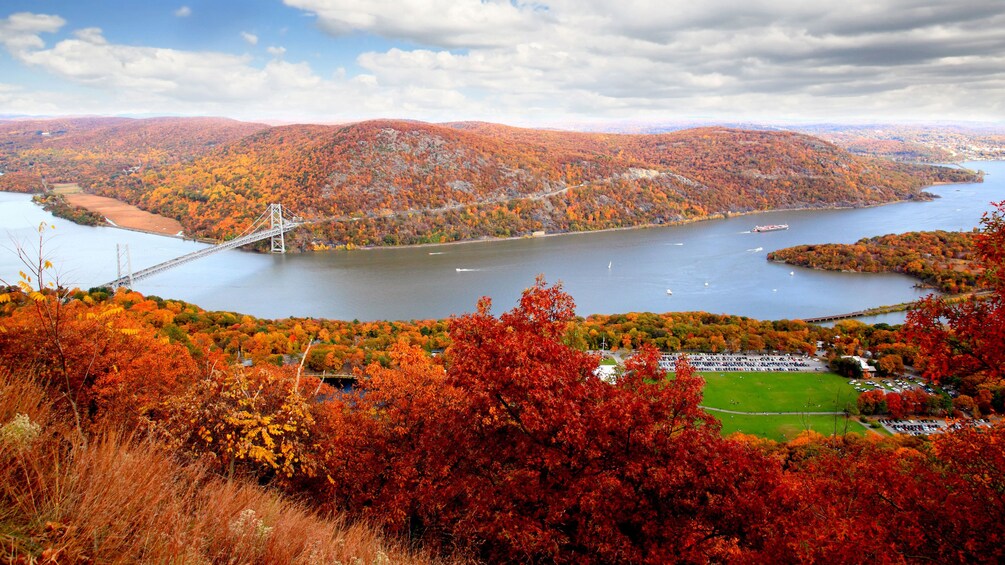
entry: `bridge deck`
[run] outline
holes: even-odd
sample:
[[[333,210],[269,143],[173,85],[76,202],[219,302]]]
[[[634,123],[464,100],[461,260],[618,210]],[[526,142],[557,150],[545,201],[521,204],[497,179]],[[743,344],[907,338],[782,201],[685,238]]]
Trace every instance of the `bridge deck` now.
[[[301,225],[302,222],[285,221],[281,227],[277,227],[266,230],[245,235],[216,245],[211,247],[198,250],[169,260],[116,279],[104,285],[112,288],[132,284],[137,281],[172,268],[218,252],[228,250],[283,234]]]

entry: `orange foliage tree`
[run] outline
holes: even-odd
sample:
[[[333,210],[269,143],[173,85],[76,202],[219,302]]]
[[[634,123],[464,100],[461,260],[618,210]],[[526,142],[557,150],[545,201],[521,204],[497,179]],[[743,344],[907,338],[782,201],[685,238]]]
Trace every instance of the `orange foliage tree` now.
[[[282,482],[288,482],[313,473],[313,459],[307,455],[313,447],[311,431],[314,425],[312,401],[323,388],[315,378],[300,383],[292,369],[265,366],[247,370],[241,367],[230,367],[216,371],[208,378],[200,381],[183,394],[166,399],[170,410],[161,429],[166,440],[175,448],[211,461],[216,468],[232,475],[236,471],[248,472],[263,481],[277,478]]]
[[[8,287],[0,296],[6,315],[0,322],[0,364],[12,370],[35,374],[71,410],[81,436],[85,426],[106,419],[134,426],[148,418],[164,398],[186,388],[198,375],[198,367],[187,349],[168,340],[126,313],[122,305],[114,301],[97,304],[92,300],[72,300],[68,291],[60,286],[55,267],[44,257],[45,224],[39,227],[39,239],[34,250],[19,245],[17,252],[25,268],[15,286]]]

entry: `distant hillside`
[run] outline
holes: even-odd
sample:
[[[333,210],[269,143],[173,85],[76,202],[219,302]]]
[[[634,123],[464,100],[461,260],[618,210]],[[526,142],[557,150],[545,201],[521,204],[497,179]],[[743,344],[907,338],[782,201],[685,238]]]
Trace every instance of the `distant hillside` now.
[[[272,127],[215,120],[201,129],[193,122],[165,119],[160,129],[154,120],[139,120],[160,134],[144,153],[123,142],[125,158],[111,145],[109,132],[135,124],[103,123],[101,133],[65,135],[65,155],[101,153],[92,139],[104,140],[105,161],[117,161],[112,174],[68,178],[77,167],[74,162],[46,163],[51,171],[64,171],[60,180],[81,180],[87,191],[114,197],[180,220],[189,233],[225,238],[241,230],[271,202],[282,202],[292,212],[308,219],[328,219],[293,233],[295,247],[318,248],[340,244],[389,245],[528,235],[535,231],[568,232],[679,222],[726,214],[790,208],[858,206],[926,196],[919,189],[934,182],[974,180],[976,176],[964,171],[901,164],[853,155],[820,139],[789,132],[704,128],[649,135],[627,135],[535,130],[472,122],[437,125],[416,122],[379,120],[339,126],[299,125]],[[21,161],[38,150],[33,146],[16,154]],[[161,156],[136,164],[139,154]],[[54,155],[60,145],[41,142]],[[200,138],[191,129],[206,132]],[[123,163],[136,163],[124,171]]]
[[[1000,123],[974,123],[952,124],[941,123],[919,124],[875,123],[860,125],[829,123],[799,125],[791,123],[725,122],[721,121],[678,120],[674,121],[629,121],[594,123],[565,123],[565,130],[634,134],[656,134],[708,126],[726,127],[734,129],[780,131],[793,131],[821,138],[857,155],[877,156],[897,161],[920,163],[952,163],[964,161],[1005,159],[1005,126]]]
[[[1005,158],[1005,126],[988,126],[918,125],[874,124],[862,126],[812,126],[798,129],[799,131],[820,137],[836,144],[855,154],[878,156],[898,161],[915,162],[944,163],[972,160],[999,160]]]
[[[0,121],[0,172],[9,173],[0,178],[0,190],[34,191],[40,185],[64,182],[80,182],[86,185],[99,179],[107,179],[131,170],[136,171],[151,167],[159,167],[190,159],[223,144],[237,140],[268,127],[264,125],[219,118],[164,118],[142,119],[92,117],[88,118],[70,118]]]

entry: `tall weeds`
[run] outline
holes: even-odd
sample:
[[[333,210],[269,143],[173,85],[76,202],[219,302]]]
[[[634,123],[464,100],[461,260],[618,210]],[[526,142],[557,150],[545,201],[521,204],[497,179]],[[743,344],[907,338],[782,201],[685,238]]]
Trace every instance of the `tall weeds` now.
[[[85,446],[70,423],[56,415],[41,386],[0,369],[0,428],[18,419],[38,426],[41,431],[33,440],[0,442],[0,563],[132,563],[136,562],[215,563],[421,563],[433,560],[417,551],[385,539],[367,525],[322,517],[257,485],[239,480],[226,480],[197,465],[180,465],[163,446],[113,430],[99,433]]]

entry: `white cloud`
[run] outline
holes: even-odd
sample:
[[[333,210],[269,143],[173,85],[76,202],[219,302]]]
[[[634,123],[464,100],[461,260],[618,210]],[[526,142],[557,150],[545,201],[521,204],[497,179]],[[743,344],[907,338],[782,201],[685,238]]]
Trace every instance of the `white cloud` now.
[[[17,30],[17,35],[5,32],[3,45],[19,62],[90,89],[71,89],[65,94],[24,90],[19,88],[0,88],[0,106],[7,112],[47,114],[60,113],[132,113],[225,115],[250,119],[302,119],[307,116],[317,119],[344,119],[346,108],[366,108],[378,115],[390,115],[394,96],[374,95],[375,86],[360,81],[322,79],[305,63],[290,63],[277,58],[260,67],[254,66],[251,56],[126,45],[110,42],[98,28],[77,29],[71,36],[47,48],[38,33],[57,31],[65,22],[41,17],[19,17],[0,19],[0,31]],[[372,116],[354,113],[351,118]],[[281,47],[272,52],[281,54]]]
[[[270,61],[233,54],[119,44],[96,28],[81,29],[47,47],[43,37],[67,24],[61,17],[22,13],[0,20],[0,43],[17,61],[92,89],[75,94],[88,109],[102,99],[109,112],[133,111],[225,114],[240,117],[338,120],[368,117],[404,117],[431,120],[478,119],[530,124],[536,120],[621,118],[664,119],[693,116],[733,119],[876,117],[880,118],[1001,119],[1005,114],[1005,11],[1000,0],[969,0],[959,3],[877,0],[851,11],[844,0],[702,0],[620,0],[615,7],[607,0],[526,0],[283,0],[309,14],[319,27],[334,36],[341,50],[356,44],[354,35],[379,34],[396,47],[358,54],[353,65],[321,78],[306,62],[292,61],[284,46],[267,46]],[[258,36],[242,31],[243,40],[257,46]],[[30,95],[19,93],[19,104],[29,104]]]
[[[935,108],[962,117],[1001,118],[1002,82],[1005,78],[1005,10],[999,0],[977,0],[944,4],[906,0],[878,0],[851,11],[844,0],[751,0],[741,3],[731,0],[620,0],[615,7],[608,0],[554,0],[540,4],[502,0],[378,0],[361,4],[352,0],[284,0],[286,4],[316,15],[318,27],[337,37],[360,31],[424,46],[360,54],[357,62],[382,86],[440,88],[445,94],[462,91],[471,99],[487,100],[482,110],[520,115],[524,107],[551,109],[552,114],[626,115],[648,113],[665,116],[691,113],[692,108],[729,118],[770,114],[780,117],[844,115],[859,108],[883,116],[923,116]],[[786,105],[764,102],[772,96],[789,101]]]
[[[543,32],[547,13],[533,4],[519,4],[504,0],[373,0],[363,3],[353,0],[283,0],[286,4],[317,15],[319,24],[323,29],[336,35],[343,35],[356,31],[361,31],[443,47],[507,45],[511,43],[516,35]]]
[[[174,16],[183,18],[190,16],[192,12],[191,8],[185,5],[183,5],[174,11]]]
[[[13,14],[7,18],[0,21],[0,44],[12,52],[18,52],[28,49],[44,47],[44,42],[39,34],[56,32],[64,26],[66,22],[63,18],[54,15],[36,14],[23,12]]]

